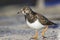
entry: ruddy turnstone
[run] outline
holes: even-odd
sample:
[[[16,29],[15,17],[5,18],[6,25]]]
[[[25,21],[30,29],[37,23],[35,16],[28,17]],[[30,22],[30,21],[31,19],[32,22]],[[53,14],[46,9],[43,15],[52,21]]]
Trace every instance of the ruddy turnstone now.
[[[44,35],[47,30],[49,25],[54,25],[56,24],[50,21],[45,17],[42,15],[35,12],[29,7],[24,7],[19,11],[25,16],[25,20],[28,26],[31,28],[35,29],[36,33],[35,34],[32,38],[36,40],[37,38],[38,40],[38,29],[39,29],[43,28],[42,33],[42,37],[45,38],[45,36]],[[18,13],[19,15],[19,12]]]

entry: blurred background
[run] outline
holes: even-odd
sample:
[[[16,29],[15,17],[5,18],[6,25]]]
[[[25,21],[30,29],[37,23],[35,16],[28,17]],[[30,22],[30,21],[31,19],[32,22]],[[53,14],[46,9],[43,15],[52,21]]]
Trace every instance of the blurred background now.
[[[34,12],[35,11],[35,12],[39,13],[45,16],[46,17],[50,20],[53,21],[54,23],[56,23],[60,25],[60,0],[0,0],[0,40],[28,40],[25,38],[28,37],[29,40],[28,34],[31,37],[32,34],[34,34],[34,31],[32,31],[33,29],[32,30],[27,27],[26,23],[25,23],[24,15],[21,14],[21,15],[17,15],[17,12],[19,11],[19,9],[23,8],[24,6],[30,6]],[[48,32],[51,30],[51,31],[56,30],[57,31],[60,27],[56,29],[49,29]],[[47,33],[48,35],[51,35],[51,34]],[[50,39],[50,40],[55,40],[55,39]],[[22,38],[23,36],[25,39]],[[19,37],[21,37],[20,39]],[[40,30],[39,33],[40,33]],[[29,34],[29,33],[31,33]],[[26,35],[24,36],[24,35]],[[28,31],[27,31],[28,30]],[[60,31],[59,31],[60,32]],[[50,32],[51,33],[51,32]],[[26,33],[27,33],[27,34]],[[31,35],[30,35],[31,34]],[[55,36],[54,36],[55,37]],[[60,36],[59,36],[60,37]],[[57,39],[56,39],[57,40]]]
[[[58,0],[0,0],[0,16],[4,18],[7,17],[17,16],[16,15],[17,11],[18,12],[21,7],[26,6],[26,5],[31,7],[33,10],[34,11],[38,13],[40,13],[47,17],[48,18],[52,20],[60,20],[60,1]],[[2,18],[1,17],[1,19],[2,19]]]

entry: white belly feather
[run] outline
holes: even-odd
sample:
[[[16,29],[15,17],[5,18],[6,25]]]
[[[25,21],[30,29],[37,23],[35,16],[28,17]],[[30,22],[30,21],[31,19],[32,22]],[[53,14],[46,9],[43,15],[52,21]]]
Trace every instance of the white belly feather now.
[[[38,19],[34,22],[32,23],[27,22],[29,21],[27,19],[26,21],[28,26],[35,29],[40,29],[45,26],[41,24]]]

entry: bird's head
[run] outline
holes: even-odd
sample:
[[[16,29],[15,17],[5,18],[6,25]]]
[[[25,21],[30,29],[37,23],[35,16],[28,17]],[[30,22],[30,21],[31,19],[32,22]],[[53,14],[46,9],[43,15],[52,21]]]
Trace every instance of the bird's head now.
[[[30,7],[24,7],[21,9],[20,10],[18,13],[18,14],[21,13],[25,15],[28,14],[30,14],[32,11]]]

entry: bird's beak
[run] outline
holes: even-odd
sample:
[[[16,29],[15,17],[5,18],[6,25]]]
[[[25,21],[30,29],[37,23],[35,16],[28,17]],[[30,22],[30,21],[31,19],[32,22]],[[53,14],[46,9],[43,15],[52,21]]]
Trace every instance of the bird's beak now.
[[[20,14],[20,12],[17,12],[17,14]]]
[[[17,13],[18,15],[21,14],[21,10],[20,9]]]

